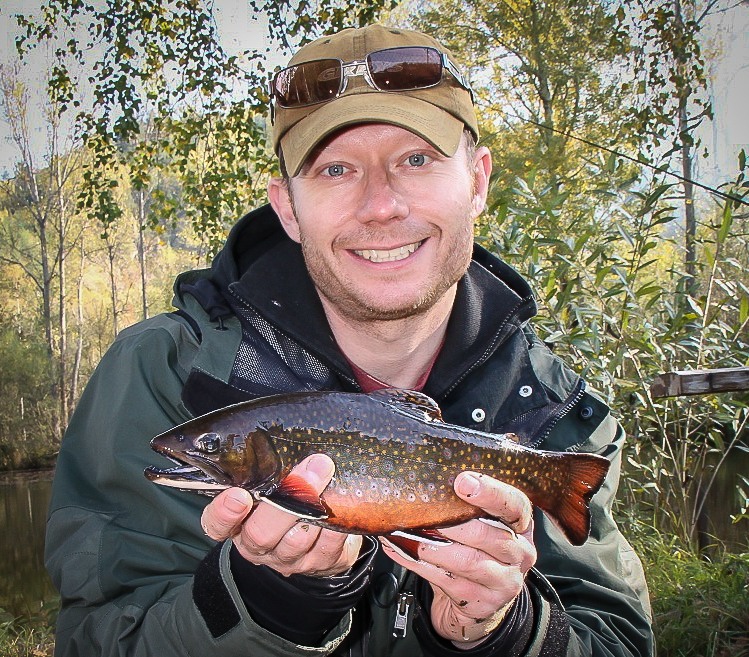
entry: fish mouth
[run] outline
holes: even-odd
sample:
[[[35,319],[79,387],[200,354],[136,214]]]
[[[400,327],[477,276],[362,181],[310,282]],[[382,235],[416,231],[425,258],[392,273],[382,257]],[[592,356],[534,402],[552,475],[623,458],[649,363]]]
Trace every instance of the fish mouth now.
[[[196,491],[214,491],[218,492],[229,488],[229,486],[218,482],[207,475],[201,469],[194,466],[178,466],[173,468],[161,469],[149,465],[144,472],[146,478],[153,482],[161,485]]]
[[[393,262],[405,259],[411,255],[423,244],[424,240],[415,242],[392,249],[372,249],[352,250],[356,255],[373,263]]]
[[[217,491],[223,490],[234,485],[231,476],[209,459],[192,450],[177,452],[165,446],[152,443],[153,449],[177,464],[174,468],[159,468],[155,466],[150,466],[145,469],[144,474],[149,480],[162,485],[194,490]]]

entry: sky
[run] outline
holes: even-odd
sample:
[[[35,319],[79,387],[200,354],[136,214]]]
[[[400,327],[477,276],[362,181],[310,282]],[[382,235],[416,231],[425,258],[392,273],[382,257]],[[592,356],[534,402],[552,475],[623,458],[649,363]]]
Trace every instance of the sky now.
[[[710,59],[709,65],[713,67],[715,83],[713,94],[713,102],[716,119],[703,136],[703,140],[713,154],[715,165],[723,172],[736,172],[736,154],[743,147],[749,156],[749,122],[747,115],[749,107],[749,4],[745,3],[730,15],[723,15],[712,19],[710,27],[713,31],[725,30],[722,56]]]
[[[702,141],[710,152],[710,157],[698,164],[697,177],[709,185],[729,176],[733,177],[736,171],[736,155],[742,146],[749,154],[749,121],[746,116],[749,105],[749,3],[745,2],[729,14],[721,14],[711,18],[706,28],[706,33],[723,35],[721,52],[709,58],[708,63],[714,84],[712,89],[715,121],[705,124],[701,132]],[[252,19],[249,0],[215,0],[215,15],[224,48],[231,53],[237,53],[264,40],[265,27]],[[0,64],[10,61],[15,49],[14,40],[17,28],[12,14],[35,12],[41,4],[38,0],[0,0]],[[9,174],[18,156],[14,145],[10,142],[8,126],[0,117],[0,177]],[[40,107],[37,103],[31,124],[34,137],[40,145],[39,158],[43,156],[43,146],[46,141]],[[43,67],[38,64],[27,69],[31,84],[40,89],[43,84],[41,73]]]

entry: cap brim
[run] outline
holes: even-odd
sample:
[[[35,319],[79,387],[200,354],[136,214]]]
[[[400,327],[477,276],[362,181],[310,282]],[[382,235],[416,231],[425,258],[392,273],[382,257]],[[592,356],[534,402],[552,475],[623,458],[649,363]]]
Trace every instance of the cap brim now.
[[[345,95],[325,104],[296,123],[280,138],[280,145],[287,172],[292,177],[298,174],[305,161],[318,143],[339,129],[349,125],[365,123],[384,123],[399,126],[421,137],[448,157],[454,155],[459,145],[464,127],[463,121],[429,102],[400,93],[380,93],[375,92]]]

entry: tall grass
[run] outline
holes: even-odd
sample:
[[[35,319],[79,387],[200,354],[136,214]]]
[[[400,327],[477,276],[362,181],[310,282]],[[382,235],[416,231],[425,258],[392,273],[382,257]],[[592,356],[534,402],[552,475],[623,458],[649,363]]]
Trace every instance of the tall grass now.
[[[651,593],[658,657],[749,657],[749,552],[734,554],[717,547],[710,558],[698,554],[688,546],[684,546],[675,534],[664,534],[642,520],[635,520],[626,523],[629,537],[643,562]]]
[[[0,656],[5,657],[52,657],[54,649],[54,641],[53,630],[48,621],[40,618],[32,619],[14,619],[5,617],[0,622]],[[0,617],[5,615],[0,612]]]

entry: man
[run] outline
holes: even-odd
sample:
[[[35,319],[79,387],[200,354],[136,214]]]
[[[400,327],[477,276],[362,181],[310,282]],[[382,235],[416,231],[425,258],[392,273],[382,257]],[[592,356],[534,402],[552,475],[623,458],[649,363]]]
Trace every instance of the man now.
[[[449,53],[427,35],[374,25],[325,37],[304,47],[273,80],[274,144],[286,176],[269,183],[269,204],[239,221],[210,270],[183,274],[175,284],[177,313],[155,318],[121,333],[92,378],[68,430],[59,459],[48,528],[47,565],[63,599],[57,631],[57,655],[201,655],[367,655],[371,656],[514,655],[650,655],[653,649],[647,593],[640,563],[612,521],[610,507],[617,488],[622,432],[604,405],[543,346],[526,323],[536,310],[528,285],[508,266],[473,243],[473,222],[483,209],[491,170],[489,151],[475,144],[478,131],[470,90]],[[198,496],[152,485],[141,472],[160,458],[148,446],[151,437],[195,415],[245,399],[298,390],[372,390],[385,386],[419,389],[437,399],[447,421],[491,432],[514,431],[529,445],[552,450],[595,451],[612,460],[609,478],[592,502],[593,529],[586,545],[573,548],[518,490],[492,478],[465,471],[455,478],[456,494],[508,525],[509,530],[475,520],[442,530],[450,545],[421,544],[414,560],[388,541],[324,530],[264,502],[254,505],[247,490],[228,489],[208,504]],[[336,467],[327,456],[314,455],[298,465],[293,473],[315,492],[323,491]]]

